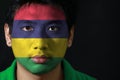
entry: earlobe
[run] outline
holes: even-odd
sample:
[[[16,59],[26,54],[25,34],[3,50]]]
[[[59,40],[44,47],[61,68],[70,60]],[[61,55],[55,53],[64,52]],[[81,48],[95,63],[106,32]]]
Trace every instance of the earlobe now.
[[[10,31],[9,27],[7,23],[5,23],[4,28],[5,35],[6,43],[8,47],[11,47],[11,38]]]
[[[68,41],[68,47],[71,47],[72,45],[74,34],[74,27],[73,25],[71,29],[70,29]]]

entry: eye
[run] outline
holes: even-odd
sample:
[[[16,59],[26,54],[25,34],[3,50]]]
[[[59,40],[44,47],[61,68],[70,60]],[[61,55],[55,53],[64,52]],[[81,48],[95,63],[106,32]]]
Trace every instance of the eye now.
[[[31,26],[25,26],[21,29],[24,31],[33,31],[33,27]]]
[[[59,29],[57,25],[52,25],[50,26],[49,26],[48,30],[51,31],[58,31]]]

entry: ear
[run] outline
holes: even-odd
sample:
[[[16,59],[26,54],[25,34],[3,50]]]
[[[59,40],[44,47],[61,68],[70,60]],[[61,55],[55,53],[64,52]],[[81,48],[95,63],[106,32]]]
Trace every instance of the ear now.
[[[68,47],[71,47],[72,45],[74,34],[74,27],[73,25],[71,29],[70,29],[68,41]]]
[[[6,43],[8,47],[11,47],[11,38],[10,31],[9,27],[7,23],[5,23],[4,28],[5,35]]]

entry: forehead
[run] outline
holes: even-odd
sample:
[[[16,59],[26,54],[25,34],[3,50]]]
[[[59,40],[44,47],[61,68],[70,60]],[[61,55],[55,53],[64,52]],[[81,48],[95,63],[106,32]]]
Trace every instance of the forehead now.
[[[33,3],[31,4],[26,4],[19,8],[16,12],[14,18],[14,20],[64,20],[65,18],[64,12],[62,11],[63,10],[55,6],[46,4],[37,4]]]

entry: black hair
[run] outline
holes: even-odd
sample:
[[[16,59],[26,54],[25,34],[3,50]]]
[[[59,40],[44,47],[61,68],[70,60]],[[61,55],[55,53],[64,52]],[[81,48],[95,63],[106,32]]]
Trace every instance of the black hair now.
[[[61,7],[62,7],[63,10],[65,14],[67,23],[68,25],[69,30],[73,24],[75,24],[77,16],[77,0],[12,0],[12,4],[11,2],[9,9],[7,13],[7,17],[5,19],[5,23],[7,23],[10,27],[10,29],[12,29],[13,21],[14,16],[17,9],[21,7],[23,5],[27,3],[32,4],[30,3],[35,3],[48,4],[57,5]]]

